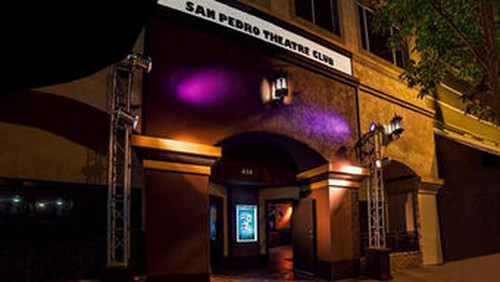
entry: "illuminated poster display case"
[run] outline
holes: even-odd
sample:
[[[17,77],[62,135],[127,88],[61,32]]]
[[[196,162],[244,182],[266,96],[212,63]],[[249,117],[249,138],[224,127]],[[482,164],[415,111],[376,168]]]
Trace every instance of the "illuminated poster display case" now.
[[[210,238],[212,241],[216,241],[217,239],[217,231],[216,227],[218,218],[217,217],[217,208],[215,204],[210,204]]]
[[[257,211],[258,205],[236,205],[236,243],[241,243],[258,242],[258,232],[257,228],[258,224]]]

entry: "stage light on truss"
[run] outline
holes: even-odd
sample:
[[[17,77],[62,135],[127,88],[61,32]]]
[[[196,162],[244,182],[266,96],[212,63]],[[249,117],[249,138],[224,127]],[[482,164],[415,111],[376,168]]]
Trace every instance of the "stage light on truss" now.
[[[134,67],[142,68],[144,70],[148,73],[152,70],[152,62],[151,58],[145,58],[142,56],[138,54],[134,53],[127,55],[127,59],[131,64]]]
[[[135,130],[138,124],[139,120],[139,116],[137,115],[133,115],[124,111],[120,108],[116,111],[117,118],[124,122],[130,126]]]

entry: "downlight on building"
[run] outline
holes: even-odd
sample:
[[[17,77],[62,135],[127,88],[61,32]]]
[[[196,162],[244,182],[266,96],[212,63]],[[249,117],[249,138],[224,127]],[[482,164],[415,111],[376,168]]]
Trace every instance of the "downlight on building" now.
[[[138,70],[127,76],[132,82],[128,116],[131,125],[131,194],[125,251],[113,259],[125,258],[128,272],[156,281],[209,281],[211,276],[229,269],[250,272],[273,263],[271,257],[282,251],[298,272],[334,280],[366,274],[374,263],[369,251],[376,236],[388,252],[375,257],[380,267],[392,270],[420,267],[500,252],[499,220],[500,176],[500,131],[497,126],[466,115],[459,98],[466,85],[453,79],[440,85],[438,96],[418,99],[416,90],[410,89],[398,78],[409,58],[407,50],[389,51],[386,38],[371,32],[372,11],[364,1],[337,0],[319,1],[256,0],[228,1],[195,0],[191,1],[159,0],[132,51],[152,61],[150,72]],[[108,162],[111,110],[117,85],[118,62],[87,77],[65,83],[16,92],[2,98],[1,108],[0,205],[2,246],[0,274],[12,281],[30,279],[86,279],[102,277],[110,264],[109,241],[121,245],[109,237]],[[373,167],[365,163],[360,141],[375,130],[385,136],[401,127],[390,122],[403,121],[404,133],[382,144]],[[383,188],[375,201],[369,192],[376,179]],[[380,224],[373,228],[374,208]]]

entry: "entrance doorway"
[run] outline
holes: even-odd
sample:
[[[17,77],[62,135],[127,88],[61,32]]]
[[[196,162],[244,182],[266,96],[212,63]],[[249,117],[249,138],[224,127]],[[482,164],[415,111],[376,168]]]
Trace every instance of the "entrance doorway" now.
[[[269,259],[268,267],[278,270],[282,269],[293,269],[293,240],[292,236],[293,200],[270,200],[266,202],[266,226],[267,230],[266,235],[266,246]]]
[[[267,234],[267,245],[268,249],[283,247],[288,247],[292,246],[292,227],[293,205],[293,200],[270,200],[272,201],[267,201],[266,206],[267,214],[266,218]]]
[[[306,279],[314,273],[316,258],[315,206],[314,200],[309,198],[307,193],[302,193],[296,176],[301,172],[326,162],[320,155],[305,145],[287,137],[266,133],[247,133],[224,140],[220,145],[223,149],[222,158],[212,166],[211,182],[209,190],[212,195],[222,195],[222,215],[226,220],[222,233],[227,234],[221,251],[217,236],[213,236],[213,252],[219,252],[211,255],[211,259],[217,260],[217,254],[223,253],[223,267],[212,268],[214,275],[237,275],[236,280],[249,275],[255,279],[284,278],[288,279],[299,276]],[[217,222],[211,222],[212,229],[217,231]],[[210,210],[214,217],[220,216],[216,211]],[[211,197],[211,209],[213,209],[215,198]],[[257,278],[251,275],[264,275]]]

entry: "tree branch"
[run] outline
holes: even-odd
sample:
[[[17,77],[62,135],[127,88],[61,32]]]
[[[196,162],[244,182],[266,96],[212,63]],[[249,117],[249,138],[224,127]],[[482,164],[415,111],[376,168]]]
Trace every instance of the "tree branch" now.
[[[488,67],[488,62],[482,57],[480,52],[474,46],[474,45],[467,37],[448,17],[440,7],[438,7],[434,1],[430,1],[432,7],[443,19],[446,23],[458,36],[475,55],[478,60],[483,66],[487,71]]]

